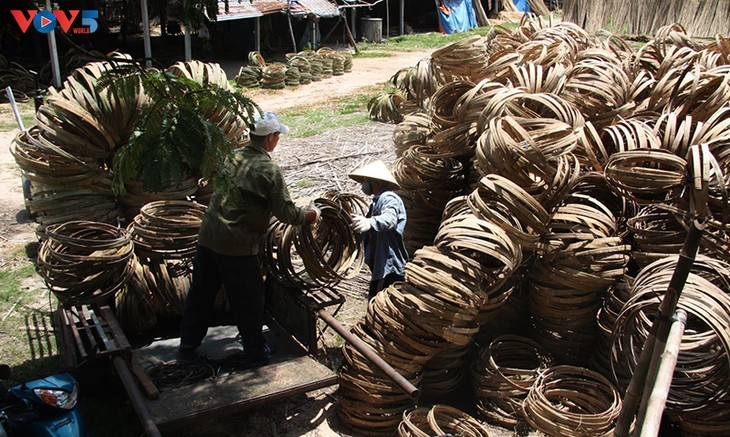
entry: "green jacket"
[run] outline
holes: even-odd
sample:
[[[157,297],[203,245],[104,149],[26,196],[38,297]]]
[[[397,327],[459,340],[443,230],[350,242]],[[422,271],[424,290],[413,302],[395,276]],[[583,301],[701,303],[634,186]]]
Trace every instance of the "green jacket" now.
[[[231,186],[226,193],[216,192],[211,199],[199,233],[198,244],[223,255],[239,256],[244,255],[257,255],[259,251],[259,243],[268,228],[272,215],[282,222],[290,224],[300,224],[304,222],[305,210],[296,206],[292,201],[280,169],[267,152],[258,145],[251,143],[245,147],[235,150],[225,168],[230,178]]]

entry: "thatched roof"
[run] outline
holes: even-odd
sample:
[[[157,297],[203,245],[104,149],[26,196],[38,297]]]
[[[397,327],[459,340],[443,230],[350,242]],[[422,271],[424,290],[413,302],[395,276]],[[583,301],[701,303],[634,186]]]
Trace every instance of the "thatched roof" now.
[[[596,1],[590,0],[563,0],[563,18],[579,25],[591,33],[603,28],[616,33],[645,34],[654,34],[660,27],[679,22],[691,36],[704,37],[713,37],[718,34],[728,36],[730,32],[730,1],[724,0],[641,0],[637,1],[615,0]]]

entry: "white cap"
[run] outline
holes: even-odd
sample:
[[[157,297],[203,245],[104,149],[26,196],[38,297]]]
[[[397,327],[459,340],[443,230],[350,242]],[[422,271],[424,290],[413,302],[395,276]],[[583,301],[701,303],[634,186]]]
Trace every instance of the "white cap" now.
[[[275,113],[267,111],[262,114],[256,112],[254,118],[254,126],[251,134],[263,137],[276,132],[280,132],[286,135],[289,131],[289,127],[283,124]]]

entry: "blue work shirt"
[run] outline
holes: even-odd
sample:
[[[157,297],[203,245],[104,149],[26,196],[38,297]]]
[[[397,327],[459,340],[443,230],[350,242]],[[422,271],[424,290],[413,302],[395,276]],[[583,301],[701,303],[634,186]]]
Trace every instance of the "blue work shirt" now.
[[[406,211],[402,199],[395,193],[391,191],[385,191],[374,198],[369,210],[367,217],[371,225],[371,229],[362,234],[364,245],[366,264],[370,267],[372,274],[372,280],[379,280],[392,273],[403,275],[408,256],[404,243],[403,237],[406,224]]]

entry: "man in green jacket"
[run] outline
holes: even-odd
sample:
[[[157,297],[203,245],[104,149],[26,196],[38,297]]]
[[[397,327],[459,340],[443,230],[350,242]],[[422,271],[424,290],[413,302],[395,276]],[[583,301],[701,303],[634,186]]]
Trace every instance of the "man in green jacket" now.
[[[290,224],[314,223],[320,215],[316,208],[308,209],[297,207],[292,201],[280,169],[269,155],[277,145],[281,134],[286,134],[288,129],[273,112],[265,112],[256,116],[250,136],[251,142],[244,147],[234,151],[224,170],[230,181],[230,188],[223,192],[216,192],[211,199],[199,232],[198,247],[195,257],[192,284],[188,294],[181,325],[181,340],[178,355],[179,360],[191,360],[196,358],[195,351],[205,337],[213,310],[214,301],[221,285],[225,286],[227,297],[240,334],[245,353],[237,359],[239,366],[249,368],[258,367],[268,362],[268,355],[262,329],[264,322],[264,285],[259,258],[259,243],[267,229],[272,215],[282,222]]]

